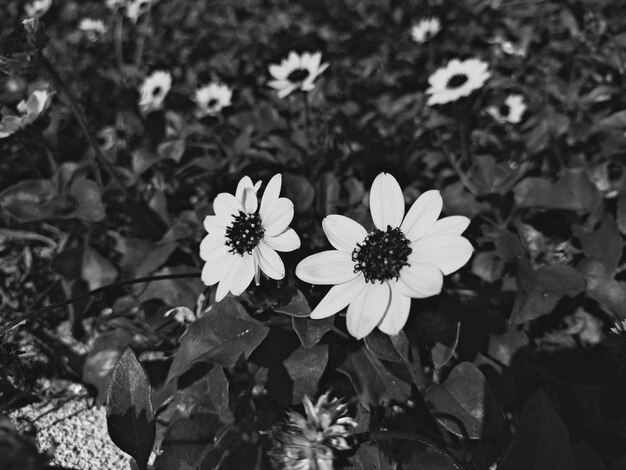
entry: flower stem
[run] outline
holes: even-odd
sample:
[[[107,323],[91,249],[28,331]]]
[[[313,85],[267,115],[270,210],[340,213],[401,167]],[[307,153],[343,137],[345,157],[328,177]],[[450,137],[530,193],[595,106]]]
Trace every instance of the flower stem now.
[[[302,93],[304,108],[305,123],[308,130],[310,127],[310,115],[309,104],[308,93],[303,91],[302,92]]]
[[[122,14],[118,14],[116,19],[115,30],[115,53],[117,65],[121,75],[126,81],[126,76],[124,70],[123,43],[123,27],[124,17]]]
[[[432,449],[439,455],[447,459],[452,465],[455,470],[468,470],[466,466],[453,454],[447,449],[440,444],[428,437],[421,435],[400,431],[373,431],[369,432],[366,432],[355,435],[357,441],[361,444],[370,441],[377,441],[394,439],[397,440],[405,440],[414,441]]]
[[[80,108],[77,99],[51,63],[48,60],[40,50],[39,57],[40,62],[50,75],[57,86],[63,93],[66,97],[69,105],[82,130],[90,144],[94,150],[99,163],[104,166],[107,171],[119,185],[126,196],[129,196],[128,191],[102,152],[93,134],[90,130],[84,114]],[[99,168],[96,163],[93,166],[95,176],[98,183],[102,188],[102,182]]]
[[[112,288],[125,286],[140,283],[147,283],[153,281],[186,278],[193,278],[200,277],[201,272],[191,272],[187,273],[178,273],[143,277],[139,278],[123,280],[107,285],[101,287],[80,295],[52,305],[24,313],[17,319],[0,329],[0,338],[10,330],[29,320],[42,314],[73,303],[93,296]]]

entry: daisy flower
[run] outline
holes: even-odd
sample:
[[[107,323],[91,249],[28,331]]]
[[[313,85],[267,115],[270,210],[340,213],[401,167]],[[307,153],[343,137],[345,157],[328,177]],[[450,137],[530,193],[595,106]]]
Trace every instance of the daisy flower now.
[[[126,16],[132,23],[136,23],[139,17],[145,14],[151,7],[153,3],[153,0],[127,0],[126,9]]]
[[[358,339],[365,337],[376,327],[388,335],[397,335],[405,324],[409,314],[411,298],[426,298],[440,293],[444,275],[452,273],[467,263],[473,251],[471,244],[460,234],[468,227],[469,219],[462,216],[452,216],[437,220],[442,208],[442,198],[437,190],[427,191],[416,200],[406,215],[402,190],[394,177],[382,172],[374,180],[370,194],[370,209],[375,228],[369,233],[356,221],[341,215],[329,215],[322,222],[324,231],[334,249],[309,256],[297,265],[296,274],[301,280],[314,284],[334,285],[311,313],[311,319],[321,319],[333,315],[347,306],[347,327],[350,334]]]
[[[45,90],[36,90],[26,99],[17,104],[17,111],[21,114],[17,115],[5,115],[0,122],[0,138],[5,138],[13,134],[19,130],[36,121],[47,109],[51,101],[53,94]]]
[[[283,98],[287,96],[297,89],[306,92],[314,89],[316,78],[328,68],[328,63],[321,64],[321,53],[317,52],[312,54],[306,52],[299,56],[295,51],[291,51],[286,59],[281,60],[280,65],[274,64],[269,66],[269,71],[274,79],[267,84],[276,90],[278,97]]]
[[[303,401],[306,417],[294,411],[288,412],[288,421],[278,426],[272,434],[274,442],[270,455],[275,467],[287,470],[333,470],[334,451],[342,451],[351,449],[349,440],[357,424],[355,420],[348,416],[346,405],[337,399],[329,400],[329,393],[324,393],[314,405],[308,396],[304,397]]]
[[[106,0],[106,4],[107,8],[108,8],[115,11],[122,8],[125,4],[125,0]]]
[[[456,59],[452,59],[445,67],[439,69],[428,78],[430,86],[426,91],[426,94],[430,95],[427,105],[443,104],[455,101],[460,98],[469,96],[472,92],[482,87],[486,81],[491,75],[488,69],[488,64],[478,59],[470,59],[463,61]]]
[[[31,18],[40,18],[47,13],[50,8],[52,4],[52,0],[33,0],[24,4],[24,9],[27,16]]]
[[[89,41],[93,42],[106,33],[106,28],[103,21],[98,19],[87,18],[83,18],[79,24],[79,30],[83,32],[86,36]]]
[[[422,19],[416,24],[412,26],[411,33],[412,39],[419,44],[423,43],[435,36],[441,29],[441,24],[438,18],[433,17],[428,19]]]
[[[289,227],[294,213],[293,203],[287,198],[279,197],[282,179],[281,175],[277,174],[268,182],[259,206],[257,195],[261,183],[253,184],[250,178],[246,176],[241,179],[234,195],[227,193],[219,193],[212,204],[216,215],[208,215],[203,222],[208,234],[202,241],[200,247],[200,256],[206,263],[202,271],[201,279],[208,287],[219,282],[216,294],[216,301],[222,300],[229,291],[234,295],[240,295],[249,285],[253,278],[258,286],[261,271],[269,278],[279,280],[285,277],[285,266],[276,251],[289,252],[300,248],[300,239],[294,230]]]
[[[146,78],[142,85],[140,92],[141,94],[138,105],[142,113],[146,114],[152,111],[157,110],[162,108],[164,100],[171,88],[172,82],[172,78],[170,73],[166,71],[156,71]]]
[[[502,105],[498,107],[494,106],[490,106],[486,111],[490,115],[497,121],[500,123],[507,123],[516,124],[520,122],[524,113],[527,108],[523,96],[512,94],[507,97]]]
[[[218,83],[211,83],[196,90],[194,100],[196,102],[197,108],[196,114],[198,117],[213,116],[219,114],[222,109],[231,105],[232,91],[228,86]]]

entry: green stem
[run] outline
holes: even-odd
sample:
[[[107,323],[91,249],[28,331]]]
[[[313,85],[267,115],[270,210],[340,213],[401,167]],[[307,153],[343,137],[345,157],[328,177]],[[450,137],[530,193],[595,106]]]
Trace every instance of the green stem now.
[[[25,313],[17,319],[0,329],[0,338],[10,330],[31,319],[40,315],[56,309],[76,302],[93,296],[112,288],[125,286],[140,283],[144,283],[161,280],[188,278],[195,278],[200,276],[201,272],[192,272],[188,273],[181,273],[162,275],[150,276],[139,278],[124,280],[98,288],[83,294],[49,306]]]
[[[310,130],[310,114],[309,105],[308,92],[306,92],[302,91],[302,94],[304,106],[305,123],[308,131],[309,128]]]
[[[126,77],[124,69],[123,44],[123,27],[124,17],[122,14],[118,14],[116,19],[115,32],[115,54],[116,58],[117,66],[124,80],[126,80]]]
[[[56,85],[63,93],[66,97],[69,105],[82,130],[90,144],[94,150],[99,163],[104,166],[107,171],[118,184],[127,197],[129,196],[128,191],[104,155],[97,142],[96,138],[90,130],[84,114],[78,105],[78,101],[72,92],[51,63],[48,60],[40,50],[39,58],[40,62],[52,78]],[[94,172],[100,186],[102,187],[102,183],[99,169],[97,164],[93,164]]]
[[[439,455],[447,459],[452,465],[455,470],[468,470],[466,466],[452,453],[440,444],[428,437],[416,434],[400,431],[373,431],[354,435],[360,444],[370,441],[377,441],[394,439],[397,440],[405,440],[414,441],[432,449]]]

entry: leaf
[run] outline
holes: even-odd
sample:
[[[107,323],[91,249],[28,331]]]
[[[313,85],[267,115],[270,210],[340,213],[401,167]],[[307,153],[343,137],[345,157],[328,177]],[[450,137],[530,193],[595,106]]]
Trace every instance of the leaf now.
[[[56,189],[51,181],[42,179],[38,180],[25,180],[20,182],[0,193],[0,206],[6,210],[13,216],[23,222],[29,222],[41,220],[54,216],[56,214],[48,204],[57,194]]]
[[[626,131],[626,110],[622,110],[614,113],[596,123],[594,127],[596,130],[605,131],[618,131],[622,133]]]
[[[435,384],[427,389],[425,398],[439,414],[435,416],[438,422],[450,432],[460,437],[468,436],[471,440],[499,436],[503,431],[504,427],[501,410],[484,376],[474,364],[467,362],[462,362],[453,369],[443,384]]]
[[[183,139],[178,139],[173,141],[161,143],[158,147],[158,153],[161,159],[169,159],[179,163],[186,149],[186,141]]]
[[[159,299],[171,306],[186,306],[195,308],[196,300],[199,294],[203,291],[204,287],[199,278],[189,278],[169,279],[154,281],[150,282],[146,287],[141,286],[136,290],[140,293],[139,297],[141,301],[152,299]],[[190,273],[196,271],[192,267],[178,266],[176,267],[166,267],[154,273],[156,275],[167,275],[181,273]]]
[[[63,251],[56,256],[52,261],[51,266],[54,271],[60,274],[69,280],[83,279],[87,282],[90,290],[91,290],[113,283],[117,277],[118,273],[114,266],[106,259],[90,247],[86,247],[80,246]]]
[[[112,374],[107,396],[107,427],[112,441],[122,450],[134,458],[141,470],[146,470],[148,466],[148,459],[154,443],[156,432],[156,427],[151,400],[151,390],[148,378],[145,371],[137,359],[132,349],[127,348],[115,367]]]
[[[575,296],[585,290],[585,281],[581,274],[572,267],[565,265],[548,265],[532,271],[529,266],[518,269],[517,280],[518,291],[510,319],[511,324],[522,324],[551,312],[563,296]]]
[[[448,345],[438,342],[435,345],[431,350],[431,355],[434,368],[435,372],[436,373],[450,361],[454,355],[459,341],[461,328],[461,322],[457,322],[456,333],[453,343],[450,345]]]
[[[293,382],[291,398],[291,403],[296,404],[301,403],[305,395],[311,397],[317,394],[319,380],[325,370],[328,359],[328,345],[319,345],[311,349],[306,349],[300,348],[293,352],[289,358],[284,361],[284,365],[290,378]]]
[[[284,196],[290,199],[294,204],[294,208],[296,213],[304,212],[310,209],[315,198],[315,189],[308,179],[302,176],[290,174],[283,174],[283,188]]]
[[[96,338],[86,358],[83,366],[82,377],[84,382],[94,385],[98,389],[97,403],[102,404],[106,400],[110,376],[113,370],[124,350],[128,347],[132,334],[127,331],[116,330],[104,333]]]
[[[586,282],[586,293],[590,297],[608,308],[622,319],[626,319],[626,283],[621,281],[617,281],[608,273],[604,264],[594,259],[585,259],[577,267],[585,278]]]
[[[520,421],[512,442],[498,468],[504,470],[568,470],[576,468],[570,450],[569,433],[567,428],[560,418],[545,391],[539,389],[525,404],[521,414]]]
[[[490,210],[489,204],[482,202],[478,202],[472,194],[466,190],[462,183],[458,182],[445,186],[442,191],[442,195],[444,204],[444,212],[450,215],[463,215],[471,218],[482,212]]]
[[[352,468],[358,470],[393,470],[397,469],[397,462],[389,457],[389,456],[393,455],[393,450],[388,442],[383,442],[377,443],[370,443],[368,442],[360,445],[354,457]],[[380,448],[387,447],[387,451],[385,452]]]
[[[382,333],[380,330],[376,329],[364,338],[364,342],[367,348],[379,358],[388,361],[399,363],[403,363],[403,359],[395,347],[389,335]]]
[[[579,239],[584,253],[587,258],[594,258],[601,262],[606,268],[608,274],[612,277],[616,270],[622,254],[623,246],[623,241],[617,225],[615,221],[609,214],[605,214],[599,226],[594,232],[590,233],[586,232],[581,225],[573,225],[572,230],[573,234]]]
[[[75,217],[90,222],[94,222],[102,220],[106,215],[105,207],[102,201],[102,193],[100,188],[95,181],[90,180],[85,177],[74,178],[70,190],[71,195],[78,202],[78,206],[69,217]]]
[[[311,309],[308,302],[305,297],[300,290],[296,290],[295,294],[291,298],[288,304],[274,308],[274,311],[278,313],[283,313],[294,317],[303,318],[309,317],[311,313]]]
[[[554,183],[544,178],[532,177],[526,178],[516,185],[514,189],[514,196],[516,204],[521,208],[539,208],[569,210],[584,213],[590,212],[601,200],[601,196],[598,190],[591,180],[587,171],[583,169],[576,168],[564,170],[560,178]]]
[[[339,201],[340,185],[336,176],[330,172],[323,172],[320,176],[317,182],[317,210],[320,214],[325,215],[332,214],[337,212],[336,208]]]
[[[530,342],[528,337],[524,331],[519,331],[516,326],[508,325],[507,331],[500,334],[489,334],[489,344],[488,349],[489,357],[495,359],[500,363],[508,367],[510,366],[513,358],[517,351],[527,346]]]
[[[325,333],[331,330],[334,324],[334,317],[333,316],[318,320],[314,320],[307,318],[292,317],[292,324],[293,328],[305,349],[309,349],[313,347],[318,343]]]
[[[233,367],[243,353],[246,359],[263,340],[269,332],[269,328],[251,317],[237,300],[226,299],[214,305],[201,317],[196,321],[188,325],[186,330],[180,338],[180,345],[169,371],[167,382],[178,377],[190,369],[195,364],[201,362],[207,362],[226,367]]]
[[[591,447],[584,441],[580,441],[570,447],[573,455],[573,459],[575,463],[575,470],[606,470],[606,468]]]

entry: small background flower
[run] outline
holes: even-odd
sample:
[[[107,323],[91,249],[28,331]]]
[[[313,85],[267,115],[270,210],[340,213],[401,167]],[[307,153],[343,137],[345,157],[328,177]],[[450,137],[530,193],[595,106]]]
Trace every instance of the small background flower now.
[[[79,24],[79,30],[83,32],[86,36],[89,41],[95,41],[101,36],[105,34],[107,30],[105,25],[103,21],[99,19],[87,18],[82,18]]]
[[[491,106],[486,109],[487,113],[500,123],[507,123],[516,124],[520,122],[527,108],[522,95],[508,95],[501,106]]]
[[[171,88],[172,82],[172,78],[170,73],[166,71],[156,71],[146,78],[141,87],[138,105],[142,113],[146,114],[152,111],[158,110],[162,108],[165,99]]]
[[[195,90],[194,100],[197,106],[196,113],[198,117],[214,116],[220,113],[224,107],[227,107],[231,105],[232,91],[229,86],[219,83],[211,83]]]
[[[33,0],[24,4],[24,10],[27,16],[31,18],[40,18],[48,12],[52,4],[52,0]]]
[[[126,16],[132,23],[136,23],[140,17],[148,12],[152,6],[155,0],[127,0],[126,7]]]
[[[299,90],[306,92],[313,90],[315,86],[315,79],[329,67],[328,63],[321,63],[321,53],[317,52],[312,54],[307,52],[300,55],[293,51],[291,51],[286,59],[283,59],[279,65],[274,64],[269,67],[270,73],[274,79],[267,84],[276,90],[279,97],[284,98],[294,91]]]
[[[435,36],[441,29],[441,24],[439,19],[435,17],[430,18],[421,19],[418,23],[412,26],[411,32],[411,36],[413,40],[419,44],[423,43]]]
[[[466,97],[476,90],[481,88],[491,75],[488,69],[488,64],[478,59],[470,59],[462,61],[457,59],[453,59],[444,67],[439,69],[428,78],[430,86],[426,91],[426,95],[430,95],[427,103],[428,105],[443,104],[455,101],[463,97]]]
[[[47,109],[52,99],[53,93],[46,90],[36,90],[26,99],[17,104],[17,110],[21,115],[5,115],[0,122],[0,138],[5,138],[13,134],[24,127],[36,121]]]

